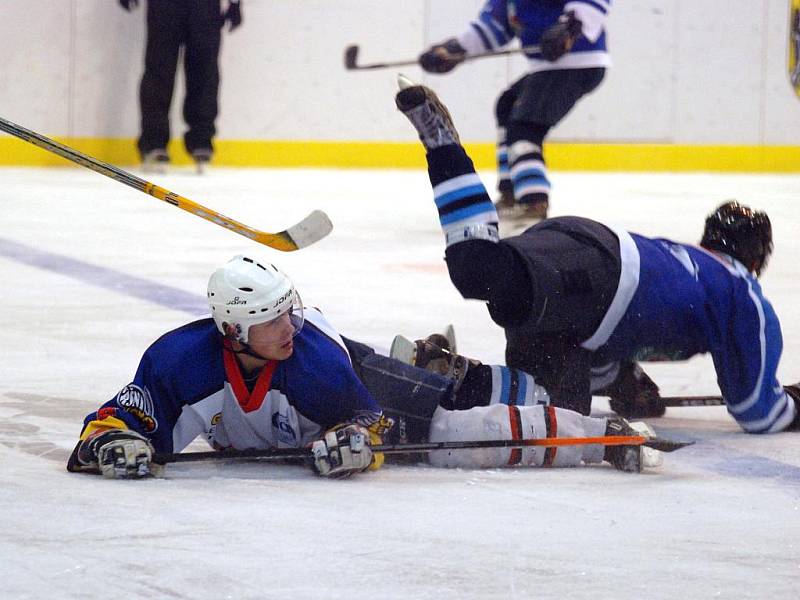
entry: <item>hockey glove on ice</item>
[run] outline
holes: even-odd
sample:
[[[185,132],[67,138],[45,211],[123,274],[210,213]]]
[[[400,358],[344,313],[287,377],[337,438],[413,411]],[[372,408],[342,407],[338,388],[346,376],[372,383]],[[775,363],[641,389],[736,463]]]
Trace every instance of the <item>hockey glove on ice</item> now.
[[[320,476],[336,478],[343,478],[365,470],[370,467],[373,460],[373,453],[369,445],[370,433],[368,429],[356,424],[342,424],[327,431],[322,439],[315,441],[312,445],[313,468]]]
[[[540,50],[543,57],[546,61],[554,62],[569,51],[580,36],[582,32],[582,22],[575,17],[574,12],[570,11],[559,17],[558,21],[544,32],[540,39]]]
[[[225,22],[229,23],[229,27],[228,31],[231,32],[240,26],[242,22],[242,18],[240,2],[239,0],[229,0],[228,8],[223,15],[223,20],[222,25],[224,28]]]
[[[663,416],[666,408],[660,396],[658,387],[636,362],[628,361],[623,361],[620,365],[618,374],[614,382],[602,389],[594,392],[597,396],[608,395],[610,407],[615,413],[627,418],[651,418]]]
[[[71,458],[68,470],[98,470],[105,478],[139,478],[154,474],[155,466],[150,464],[154,450],[149,440],[135,431],[118,429],[99,430],[80,443],[74,454],[76,466]]]
[[[466,59],[466,51],[455,38],[451,38],[440,44],[433,46],[419,57],[418,61],[423,70],[432,73],[445,73],[450,71]]]

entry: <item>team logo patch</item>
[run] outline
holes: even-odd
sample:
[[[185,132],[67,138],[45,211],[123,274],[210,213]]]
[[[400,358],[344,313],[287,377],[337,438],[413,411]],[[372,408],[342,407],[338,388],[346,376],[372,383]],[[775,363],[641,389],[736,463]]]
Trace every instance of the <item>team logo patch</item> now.
[[[280,441],[289,444],[295,444],[297,439],[297,435],[291,425],[288,416],[283,415],[279,412],[272,413],[272,426],[278,430],[278,437]]]
[[[157,430],[158,424],[154,415],[154,406],[149,391],[134,384],[129,384],[118,393],[115,399],[116,403],[124,410],[135,417],[141,424],[147,433],[151,433]]]

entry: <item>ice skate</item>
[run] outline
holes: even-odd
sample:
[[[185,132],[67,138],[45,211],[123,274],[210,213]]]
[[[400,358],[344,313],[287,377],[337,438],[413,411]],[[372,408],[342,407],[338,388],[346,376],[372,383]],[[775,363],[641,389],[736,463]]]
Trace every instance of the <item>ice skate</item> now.
[[[516,206],[516,202],[512,191],[501,191],[500,196],[494,203],[498,216],[501,220],[510,216],[513,212]]]
[[[397,76],[400,90],[395,97],[397,107],[409,120],[418,132],[421,141],[428,150],[451,144],[460,144],[459,137],[448,110],[431,89],[415,83],[402,74]]]
[[[549,204],[546,196],[542,195],[543,199],[528,203],[522,203],[516,202],[509,207],[507,201],[502,210],[498,209],[498,214],[500,221],[500,237],[504,238],[520,234],[530,227],[547,218]],[[502,197],[498,204],[503,201]]]
[[[210,163],[213,153],[210,148],[198,148],[191,152],[192,159],[194,160],[198,174],[206,173],[207,167]]]
[[[142,171],[146,173],[165,174],[170,161],[169,157],[165,149],[154,149],[147,152],[142,155]]]
[[[464,379],[469,368],[482,365],[479,361],[457,354],[449,349],[455,342],[454,337],[447,338],[451,327],[444,334],[436,333],[430,335],[425,339],[412,342],[403,336],[399,335],[394,338],[390,352],[390,356],[407,364],[454,379],[454,392],[457,391]]]
[[[604,460],[612,464],[616,469],[626,472],[640,472],[645,468],[659,467],[663,461],[662,452],[642,445],[632,445],[630,446],[608,446],[605,451]],[[655,438],[655,433],[645,422],[638,422],[630,423],[621,417],[612,417],[607,420],[606,436],[643,436],[647,438]]]

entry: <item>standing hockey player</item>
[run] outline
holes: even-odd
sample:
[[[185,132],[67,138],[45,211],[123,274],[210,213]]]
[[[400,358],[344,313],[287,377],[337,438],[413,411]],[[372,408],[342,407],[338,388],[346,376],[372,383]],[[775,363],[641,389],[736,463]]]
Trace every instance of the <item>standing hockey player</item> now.
[[[700,247],[640,236],[579,217],[562,217],[543,221],[518,236],[499,241],[497,213],[461,144],[449,113],[432,91],[401,76],[395,103],[416,128],[427,151],[430,179],[446,243],[446,260],[451,280],[464,297],[487,301],[491,318],[506,331],[506,364],[532,374],[548,391],[553,404],[589,414],[591,401],[590,383],[592,367],[633,360],[682,360],[701,353],[710,353],[728,410],[746,432],[765,433],[799,427],[800,384],[782,388],[775,377],[783,343],[778,320],[757,281],[773,249],[769,217],[732,201],[722,205],[708,217]]]
[[[186,93],[183,105],[183,115],[188,128],[184,136],[185,147],[201,171],[213,156],[213,139],[218,108],[219,75],[218,58],[221,45],[221,28],[227,23],[231,32],[242,24],[241,0],[227,0],[227,10],[221,11],[221,0],[147,0],[147,39],[144,70],[139,91],[141,118],[141,130],[137,145],[143,165],[148,170],[162,170],[169,161],[167,147],[170,137],[169,115],[180,49],[184,50],[184,68],[186,84]],[[119,0],[122,7],[129,11],[138,5],[139,0]]]
[[[100,472],[108,478],[135,478],[150,475],[158,468],[151,463],[153,452],[179,452],[200,435],[214,448],[257,449],[311,446],[314,471],[323,476],[339,478],[380,466],[384,458],[370,449],[391,431],[394,442],[460,439],[474,434],[476,439],[526,439],[536,437],[592,437],[605,435],[653,435],[648,428],[619,419],[592,418],[547,406],[548,397],[530,376],[501,367],[506,382],[493,391],[491,371],[474,370],[471,380],[446,378],[379,355],[366,346],[341,337],[316,308],[305,310],[290,278],[272,266],[239,255],[212,274],[207,289],[212,318],[202,319],[165,334],[145,351],[133,380],[99,409],[86,417],[80,439],[68,461],[68,471]],[[525,465],[569,466],[606,460],[622,471],[637,471],[660,462],[659,454],[639,446],[604,446],[592,445],[557,449],[529,448],[522,450],[500,449],[477,451],[453,459],[441,452],[433,463],[481,466]],[[522,383],[510,388],[511,379]]]
[[[528,221],[547,217],[550,187],[543,152],[543,144],[548,132],[566,116],[579,99],[599,86],[610,63],[606,45],[605,23],[612,0],[489,0],[477,18],[463,34],[432,47],[419,57],[423,70],[434,73],[447,73],[470,55],[496,50],[518,38],[522,47],[537,47],[526,52],[529,72],[502,93],[496,103],[498,184],[501,195],[497,207],[500,217]]]

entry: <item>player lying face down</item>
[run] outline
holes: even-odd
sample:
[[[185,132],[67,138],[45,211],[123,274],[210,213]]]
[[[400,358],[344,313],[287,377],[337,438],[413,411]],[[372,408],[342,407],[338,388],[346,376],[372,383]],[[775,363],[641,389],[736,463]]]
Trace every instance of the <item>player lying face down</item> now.
[[[487,419],[497,421],[491,429],[497,435],[536,436],[555,431],[572,438],[602,435],[610,428],[632,434],[622,420],[595,419],[560,409],[546,411],[547,393],[537,394],[534,380],[513,401],[514,406],[497,405],[503,397],[509,403],[512,395],[492,388],[492,370],[461,384],[459,400],[455,405],[456,381],[375,354],[369,347],[342,338],[317,309],[305,309],[290,279],[274,266],[238,255],[211,276],[207,291],[212,317],[187,324],[162,336],[145,351],[133,380],[100,408],[86,417],[81,437],[68,463],[69,471],[100,472],[106,477],[135,478],[150,475],[157,469],[152,460],[154,452],[179,452],[200,435],[215,449],[311,448],[313,469],[322,476],[343,477],[382,465],[383,457],[370,449],[391,431],[393,413],[420,423],[416,439],[391,442],[461,439],[466,431],[480,439]],[[466,454],[442,465],[475,466],[534,465],[570,466],[606,460],[621,470],[635,471],[657,463],[657,457],[649,461],[638,446],[608,448],[585,446],[557,453],[538,450],[514,453],[517,458],[509,463],[508,451]],[[498,377],[498,382],[530,377],[511,373],[508,378]],[[409,427],[398,427],[398,436],[408,433]]]
[[[368,442],[376,442],[392,423],[383,416],[380,406],[355,374],[343,339],[317,309],[305,310],[291,279],[274,266],[239,255],[212,274],[208,286],[208,300],[212,317],[193,322],[163,335],[144,353],[132,382],[85,420],[81,439],[67,464],[70,471],[98,471],[109,477],[138,477],[150,474],[153,452],[178,452],[200,435],[214,448],[257,449],[312,446],[314,469],[323,476],[341,477],[380,465],[383,458],[372,453]]]

